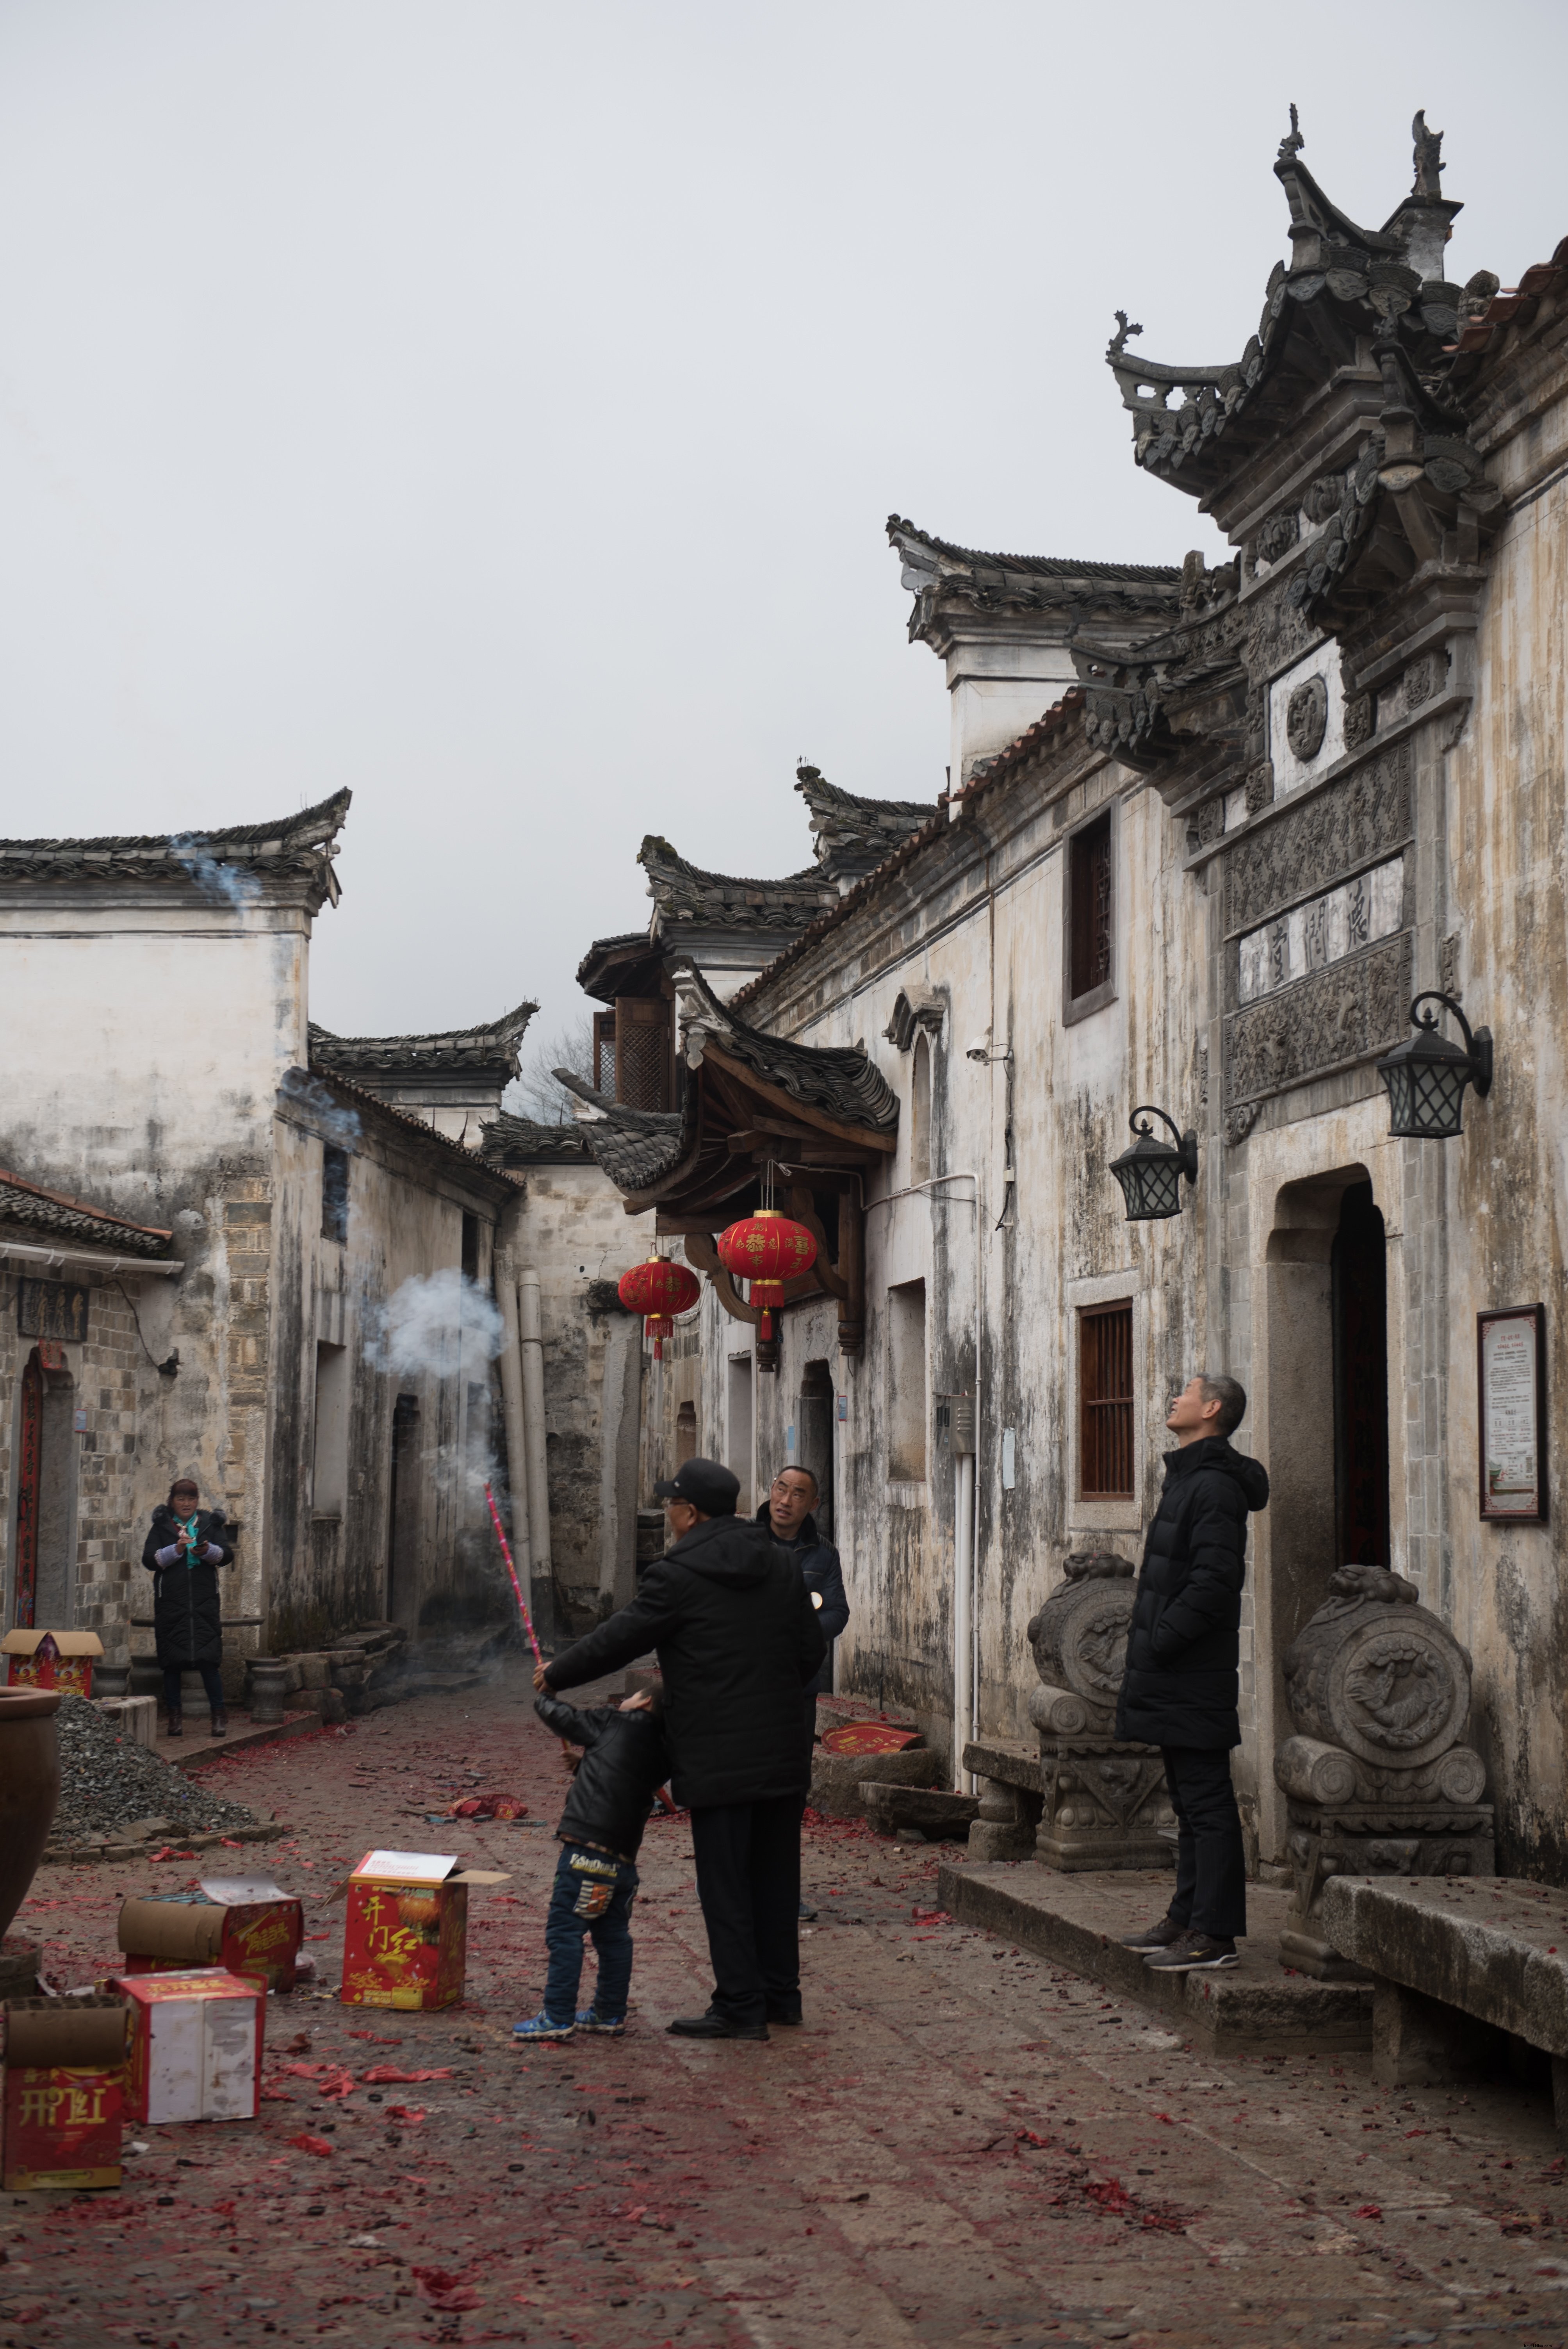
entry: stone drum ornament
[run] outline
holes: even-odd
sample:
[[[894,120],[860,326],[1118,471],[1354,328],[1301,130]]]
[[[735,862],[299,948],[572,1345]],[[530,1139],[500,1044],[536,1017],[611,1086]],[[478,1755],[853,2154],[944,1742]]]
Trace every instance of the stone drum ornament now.
[[[1322,1887],[1334,1874],[1493,1875],[1493,1809],[1483,1801],[1487,1775],[1480,1755],[1462,1742],[1470,1715],[1471,1665],[1469,1654],[1439,1619],[1420,1605],[1415,1585],[1378,1566],[1348,1565],[1331,1577],[1329,1600],[1312,1617],[1283,1660],[1288,1702],[1296,1733],[1281,1742],[1274,1758],[1274,1779],[1289,1800],[1289,1847],[1295,1878],[1295,1909],[1280,1945],[1286,1962],[1325,1979],[1358,1978],[1362,1971],[1341,1958],[1323,1934],[1320,1918]]]
[[[1296,687],[1290,695],[1286,709],[1285,730],[1287,741],[1292,753],[1302,762],[1311,761],[1320,750],[1326,732],[1328,708],[1326,682],[1322,675],[1315,675]]]
[[[1039,1734],[1042,1814],[1036,1839],[1036,1858],[1063,1871],[1170,1866],[1173,1847],[1161,1831],[1174,1827],[1161,1757],[1155,1748],[1115,1739],[1114,1722],[1134,1600],[1134,1567],[1116,1554],[1078,1552],[1066,1557],[1065,1578],[1027,1626],[1041,1684],[1031,1692],[1027,1712]]]

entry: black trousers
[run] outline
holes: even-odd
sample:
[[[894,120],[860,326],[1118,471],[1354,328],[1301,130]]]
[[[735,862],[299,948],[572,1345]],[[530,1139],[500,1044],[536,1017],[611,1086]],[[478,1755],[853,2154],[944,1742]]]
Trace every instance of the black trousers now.
[[[1244,1855],[1240,1819],[1232,1782],[1229,1753],[1221,1749],[1161,1748],[1168,1788],[1179,1826],[1176,1890],[1168,1910],[1172,1923],[1217,1939],[1233,1939],[1246,1934]]]
[[[732,2022],[748,2024],[764,2022],[769,2005],[794,2007],[799,1997],[798,1921],[799,1889],[801,1798],[795,1794],[759,1802],[693,1808],[691,1824],[697,1889],[706,1924],[715,1980],[712,2007]]]

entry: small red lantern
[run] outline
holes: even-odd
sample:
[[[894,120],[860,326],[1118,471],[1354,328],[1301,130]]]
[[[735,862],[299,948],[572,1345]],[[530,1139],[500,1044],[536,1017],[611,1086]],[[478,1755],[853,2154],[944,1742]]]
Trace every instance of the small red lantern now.
[[[766,1207],[727,1227],[717,1243],[718,1257],[733,1278],[748,1279],[749,1302],[762,1309],[758,1334],[765,1342],[772,1339],[772,1313],[784,1304],[784,1282],[809,1271],[816,1261],[817,1243],[809,1230],[776,1209]]]
[[[645,1316],[645,1334],[653,1340],[655,1360],[663,1361],[663,1340],[673,1333],[674,1317],[697,1304],[701,1294],[700,1284],[689,1268],[655,1255],[625,1271],[617,1284],[617,1293],[624,1306]]]

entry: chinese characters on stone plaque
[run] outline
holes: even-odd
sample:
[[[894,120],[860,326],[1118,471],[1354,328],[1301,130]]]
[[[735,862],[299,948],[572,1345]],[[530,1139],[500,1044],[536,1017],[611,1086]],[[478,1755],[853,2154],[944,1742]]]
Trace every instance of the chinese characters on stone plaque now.
[[[1483,1312],[1478,1318],[1480,1432],[1480,1515],[1483,1519],[1543,1523],[1547,1515],[1544,1389],[1544,1308],[1539,1305]]]
[[[86,1284],[25,1278],[18,1282],[18,1327],[21,1335],[57,1340],[84,1341],[88,1333],[89,1288]]]

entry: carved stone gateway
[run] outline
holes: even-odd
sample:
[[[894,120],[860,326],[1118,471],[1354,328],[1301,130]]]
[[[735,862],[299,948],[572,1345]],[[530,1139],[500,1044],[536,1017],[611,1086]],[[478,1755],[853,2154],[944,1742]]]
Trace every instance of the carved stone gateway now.
[[[1041,1684],[1032,1692],[1027,1711],[1039,1734],[1043,1811],[1036,1839],[1036,1858],[1063,1871],[1170,1866],[1173,1845],[1160,1832],[1174,1827],[1160,1755],[1155,1748],[1115,1739],[1114,1720],[1134,1599],[1133,1566],[1112,1553],[1084,1553],[1068,1556],[1065,1578],[1027,1626]]]
[[[1274,1779],[1286,1795],[1296,1909],[1280,1944],[1285,1962],[1325,1979],[1356,1977],[1361,1971],[1340,1957],[1322,1933],[1320,1905],[1324,1884],[1335,1875],[1491,1876],[1495,1872],[1492,1808],[1483,1801],[1486,1770],[1480,1755],[1462,1741],[1470,1708],[1470,1658],[1440,1620],[1419,1604],[1415,1585],[1378,1567],[1346,1566],[1331,1578],[1329,1599],[1308,1622],[1283,1661],[1295,1734],[1282,1741],[1274,1757]]]

